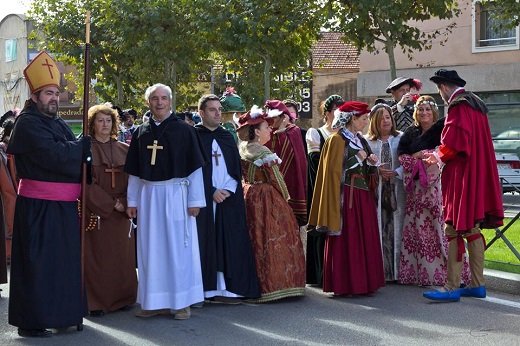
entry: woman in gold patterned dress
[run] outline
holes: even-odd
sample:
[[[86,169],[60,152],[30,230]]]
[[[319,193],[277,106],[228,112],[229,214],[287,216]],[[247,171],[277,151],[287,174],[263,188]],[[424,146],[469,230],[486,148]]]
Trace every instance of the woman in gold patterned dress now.
[[[239,117],[238,135],[242,142],[239,148],[243,171],[243,185],[248,228],[256,261],[257,270],[261,287],[261,297],[254,301],[259,302],[265,302],[293,296],[300,296],[305,294],[305,260],[301,241],[299,235],[297,221],[287,201],[289,197],[288,191],[279,169],[280,158],[263,145],[270,139],[269,120],[261,109],[254,106],[252,110]]]

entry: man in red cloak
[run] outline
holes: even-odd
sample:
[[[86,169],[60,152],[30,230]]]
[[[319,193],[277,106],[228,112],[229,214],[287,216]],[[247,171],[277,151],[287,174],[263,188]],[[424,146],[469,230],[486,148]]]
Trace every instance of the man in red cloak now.
[[[443,212],[446,225],[445,233],[449,241],[447,282],[444,287],[436,291],[422,293],[425,298],[441,301],[459,301],[461,296],[481,298],[487,297],[483,273],[484,261],[485,241],[480,231],[481,228],[495,228],[503,225],[503,209],[501,191],[492,139],[487,116],[488,109],[481,99],[463,88],[466,83],[454,70],[439,69],[430,80],[435,83],[442,98],[448,105],[448,112],[441,138],[441,145],[435,153],[426,155],[425,161],[429,164],[438,164],[442,166],[442,188]],[[462,258],[465,251],[464,238],[467,242],[472,280],[470,285],[460,289]]]

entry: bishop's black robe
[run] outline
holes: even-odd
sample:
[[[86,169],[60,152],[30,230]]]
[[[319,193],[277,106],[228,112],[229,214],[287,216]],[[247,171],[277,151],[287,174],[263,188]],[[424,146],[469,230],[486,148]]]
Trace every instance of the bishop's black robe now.
[[[82,293],[80,237],[80,229],[77,202],[48,200],[18,196],[16,201],[12,248],[9,312],[9,324],[25,329],[61,328],[80,324],[87,313],[86,297]],[[39,112],[35,103],[31,101],[16,121],[7,152],[15,156],[17,174],[20,179],[28,179],[47,182],[72,183],[81,183],[81,166],[85,147],[81,141],[77,141],[67,124],[57,116],[51,118]]]
[[[217,203],[215,215],[213,215],[213,195],[216,190],[212,183],[212,164],[208,164],[203,168],[203,172],[206,202],[206,208],[202,208],[197,218],[197,225],[204,287],[204,291],[210,291],[217,290],[217,271],[223,272],[227,291],[249,298],[256,298],[260,296],[260,289],[254,257],[247,227],[243,191],[241,182],[242,178],[241,162],[237,146],[232,135],[226,130],[220,127],[212,131],[201,125],[197,125],[196,128],[202,141],[204,150],[207,156],[211,156],[213,139],[217,142],[222,152],[228,174],[238,182],[236,190],[221,203]]]

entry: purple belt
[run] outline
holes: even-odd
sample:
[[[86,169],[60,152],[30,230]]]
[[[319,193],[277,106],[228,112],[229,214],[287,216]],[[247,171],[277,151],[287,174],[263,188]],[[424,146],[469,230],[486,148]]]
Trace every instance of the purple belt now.
[[[20,196],[38,199],[56,201],[75,201],[80,197],[81,189],[81,185],[78,183],[69,183],[49,182],[26,179],[21,179],[19,184],[18,193]]]

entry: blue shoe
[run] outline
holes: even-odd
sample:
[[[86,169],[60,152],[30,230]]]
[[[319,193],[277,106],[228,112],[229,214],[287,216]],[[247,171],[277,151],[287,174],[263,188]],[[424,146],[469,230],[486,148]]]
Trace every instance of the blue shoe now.
[[[478,286],[480,287],[466,288],[459,289],[460,293],[460,296],[467,297],[481,298],[485,298],[486,296],[486,290],[485,286]]]
[[[423,292],[423,297],[433,300],[437,301],[452,302],[458,302],[460,299],[461,293],[460,295],[460,290],[449,290],[443,291],[438,290],[434,291],[428,292]]]

